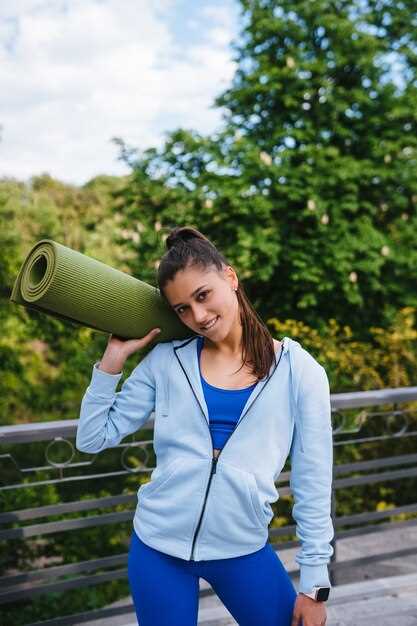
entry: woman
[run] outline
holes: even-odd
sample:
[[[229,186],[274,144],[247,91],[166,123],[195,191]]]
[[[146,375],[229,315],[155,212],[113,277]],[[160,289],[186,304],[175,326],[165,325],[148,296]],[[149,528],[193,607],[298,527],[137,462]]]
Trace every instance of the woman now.
[[[155,328],[142,338],[123,341],[111,336],[101,361],[94,365],[91,382],[82,400],[76,445],[79,450],[94,453],[119,444],[124,437],[142,427],[154,410],[154,447],[158,462],[149,482],[140,487],[128,558],[128,580],[140,626],[195,626],[198,618],[199,578],[204,577],[240,626],[324,626],[326,619],[325,603],[330,587],[327,565],[332,554],[333,527],[330,515],[333,450],[329,384],[325,370],[298,342],[286,337],[281,341],[275,340],[249,303],[236,273],[216,247],[195,228],[174,228],[166,239],[167,250],[158,267],[158,285],[163,298],[195,335],[189,339],[158,343],[137,365],[119,392],[115,392],[126,358],[158,336]],[[271,504],[279,499],[275,484],[289,454],[291,459],[291,487],[295,500],[293,514],[302,548],[295,557],[301,568],[298,595],[282,563],[268,540],[268,526],[273,516]]]

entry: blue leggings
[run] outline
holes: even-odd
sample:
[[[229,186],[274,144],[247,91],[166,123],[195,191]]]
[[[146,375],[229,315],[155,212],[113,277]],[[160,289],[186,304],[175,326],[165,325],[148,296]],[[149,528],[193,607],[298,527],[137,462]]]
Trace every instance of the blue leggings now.
[[[230,613],[240,626],[290,626],[297,593],[290,578],[281,561],[268,541],[262,549],[248,555],[231,558],[213,560],[189,561],[163,553],[145,544],[133,529],[128,556],[128,578],[139,626],[197,626],[199,599],[199,577],[205,579]]]

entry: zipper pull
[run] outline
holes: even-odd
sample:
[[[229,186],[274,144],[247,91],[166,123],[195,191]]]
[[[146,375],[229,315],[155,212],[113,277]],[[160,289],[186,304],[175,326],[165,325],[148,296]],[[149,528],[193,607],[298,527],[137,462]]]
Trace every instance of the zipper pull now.
[[[217,458],[214,458],[213,456],[212,462],[212,466],[211,475],[215,474],[216,472],[217,462]]]

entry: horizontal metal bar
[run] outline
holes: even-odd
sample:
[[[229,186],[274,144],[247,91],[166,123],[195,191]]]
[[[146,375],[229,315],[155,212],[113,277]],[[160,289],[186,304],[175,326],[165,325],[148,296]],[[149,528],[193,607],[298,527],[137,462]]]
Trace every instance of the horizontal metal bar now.
[[[398,455],[390,457],[384,457],[367,461],[359,461],[352,463],[335,464],[333,469],[335,475],[343,474],[348,472],[365,470],[398,465],[404,465],[413,463],[417,463],[417,454],[409,454],[405,455]]]
[[[405,465],[410,463],[417,462],[417,454],[409,454],[407,455],[399,455],[366,461],[360,461],[352,463],[336,464],[333,467],[333,474],[335,477],[341,474],[382,467],[386,467],[398,465]],[[333,481],[333,488],[338,489],[347,486],[365,483],[369,475],[369,484],[386,480],[394,480],[398,478],[411,476],[417,473],[417,467],[394,472],[386,472],[371,474],[359,477],[340,479],[335,478]],[[291,470],[281,473],[276,483],[277,486],[282,483],[288,483],[291,475]],[[279,487],[279,496],[292,495],[290,487]]]
[[[0,578],[0,589],[30,582],[34,580],[54,578],[55,579],[61,576],[71,574],[97,570],[102,568],[113,567],[119,565],[125,565],[127,558],[127,553],[74,563],[70,563],[63,565],[53,566],[21,573],[21,574],[6,576]]]
[[[73,462],[61,466],[51,465],[32,466],[22,467],[16,467],[17,471],[24,475],[25,474],[45,471],[48,472],[56,472],[62,469],[68,470],[69,469],[75,469],[88,467],[92,465],[91,459],[86,461],[78,462],[73,463]]]
[[[407,386],[405,387],[387,388],[355,392],[347,392],[331,394],[331,405],[334,410],[343,409],[358,408],[370,406],[378,406],[388,404],[398,404],[411,402],[417,399],[417,386]]]
[[[71,589],[96,585],[109,581],[115,580],[127,577],[127,568],[116,570],[100,574],[90,576],[80,577],[69,580],[26,588],[13,591],[10,588],[5,590],[0,590],[0,604],[12,602],[37,595],[59,592]]]
[[[333,562],[333,569],[345,569],[356,566],[362,566],[367,564],[374,563],[380,561],[390,560],[402,557],[406,557],[412,554],[417,554],[417,546],[410,546],[401,550],[385,553],[380,553],[373,555],[355,558],[348,561],[337,561]]]
[[[53,505],[44,506],[12,511],[0,514],[0,524],[10,523],[14,522],[40,518],[53,515],[59,515],[70,512],[76,512],[119,505],[137,501],[137,494],[122,494],[124,495],[102,497],[87,500],[75,501]]]
[[[9,529],[0,531],[0,540],[21,539],[39,535],[46,535],[59,532],[69,531],[115,523],[119,523],[132,520],[135,512],[133,509],[132,511],[118,512],[68,520],[59,521],[20,527],[22,528]]]
[[[35,441],[44,441],[58,437],[73,438],[76,434],[78,420],[54,420],[53,421],[19,424],[9,425],[0,427],[0,443],[4,444],[19,443],[31,443]]]
[[[417,431],[409,431],[405,430],[399,434],[398,433],[383,435],[363,437],[356,437],[349,439],[333,440],[334,447],[343,446],[354,444],[376,442],[394,440],[400,440],[405,438],[409,439],[417,435]]]
[[[339,520],[343,520],[343,518],[336,518],[333,522],[336,540],[378,532],[382,532],[401,529],[417,525],[417,518],[409,520],[399,521],[392,521],[364,526],[360,526],[350,529],[341,531],[337,531],[339,524]],[[296,530],[296,524],[290,524],[279,528],[273,528],[269,529],[269,534],[270,538],[288,535],[294,535]],[[299,546],[300,542],[297,539],[284,542],[277,542],[275,545],[276,549],[285,549]],[[413,513],[417,505],[406,505],[414,507]],[[358,519],[364,514],[357,514]],[[397,507],[402,509],[407,507]],[[358,522],[363,520],[358,520]]]
[[[406,505],[380,511],[376,511],[336,517],[333,524],[337,527],[354,524],[358,524],[385,518],[404,513],[417,513],[417,503]]]
[[[332,571],[354,567],[385,560],[390,560],[417,553],[417,546],[413,546],[412,548],[407,548],[402,550],[374,555],[341,561],[330,561],[328,564],[328,569]],[[291,577],[299,576],[300,572],[299,567],[298,569],[289,570],[288,573]]]
[[[335,490],[352,486],[355,486],[367,484],[373,484],[386,481],[415,476],[417,476],[417,467],[389,472],[384,472],[372,474],[367,474],[363,476],[348,478],[333,479],[333,489]],[[290,486],[278,488],[280,498],[288,495],[293,496],[292,491]],[[351,471],[355,471],[353,468]]]
[[[127,470],[119,470],[121,471],[116,471],[104,473],[78,476],[72,476],[63,478],[51,479],[46,480],[12,484],[0,487],[0,493],[2,491],[20,489],[37,486],[42,486],[46,485],[70,483],[74,482],[90,480],[96,480],[104,478],[112,478],[117,476],[132,475],[135,473]]]
[[[417,467],[414,468],[406,469],[389,472],[385,472],[374,474],[367,474],[363,476],[348,478],[337,479],[333,481],[334,488],[339,489],[353,486],[373,484],[380,482],[395,480],[408,477],[417,476]]]
[[[47,441],[56,437],[61,437],[69,439],[76,437],[77,428],[79,419],[75,420],[60,420],[3,426],[0,427],[0,444],[31,443],[35,441]],[[145,424],[141,427],[141,431],[145,431],[154,428],[154,417],[150,417]],[[154,415],[153,411],[150,416]]]
[[[375,524],[364,526],[360,526],[345,530],[337,531],[336,538],[337,540],[349,537],[361,536],[372,533],[378,532],[383,532],[395,530],[400,530],[404,528],[412,527],[417,525],[417,518],[413,518],[409,520],[399,521],[394,522],[390,521],[385,523]]]

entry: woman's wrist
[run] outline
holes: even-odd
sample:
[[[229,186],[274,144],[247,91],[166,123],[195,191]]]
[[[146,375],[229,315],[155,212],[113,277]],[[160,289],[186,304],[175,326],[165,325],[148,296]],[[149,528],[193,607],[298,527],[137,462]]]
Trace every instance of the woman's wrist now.
[[[124,365],[126,359],[122,359],[119,354],[118,358],[114,355],[108,354],[105,352],[100,362],[99,361],[98,369],[110,374],[118,374],[122,372]]]

